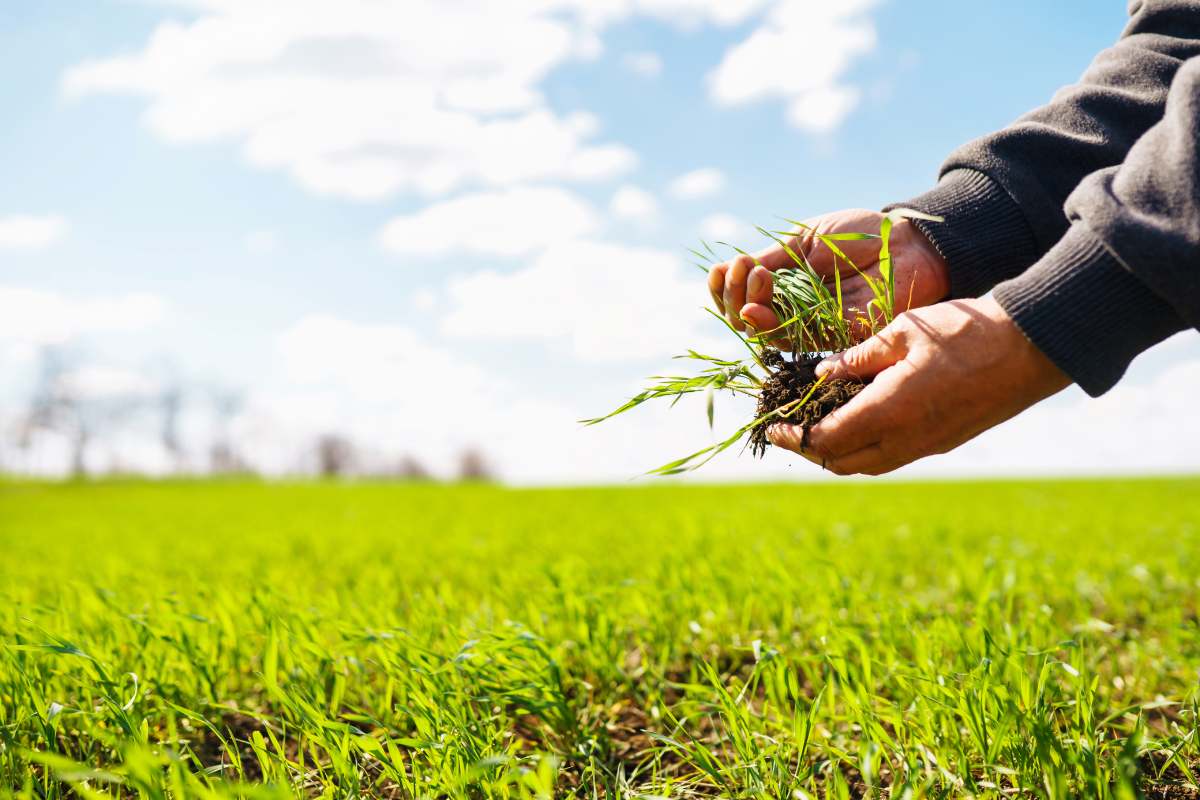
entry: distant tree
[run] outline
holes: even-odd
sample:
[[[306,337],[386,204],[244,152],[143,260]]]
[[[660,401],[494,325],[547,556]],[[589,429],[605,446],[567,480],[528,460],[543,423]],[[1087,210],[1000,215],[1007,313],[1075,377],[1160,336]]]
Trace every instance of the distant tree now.
[[[39,431],[55,432],[67,438],[71,447],[71,474],[77,477],[85,474],[87,449],[91,439],[94,420],[87,414],[77,386],[68,378],[73,359],[62,347],[46,346],[40,350],[38,374],[27,409],[17,427],[17,446],[26,451],[31,448]]]
[[[349,439],[337,434],[325,434],[318,437],[314,446],[318,474],[324,477],[339,477],[346,476],[352,473],[357,463],[358,459],[355,447]]]
[[[158,399],[160,410],[160,441],[172,464],[172,469],[177,472],[183,467],[184,453],[179,428],[179,419],[181,414],[183,399],[183,389],[178,383],[172,381],[164,384]]]
[[[209,449],[209,469],[212,474],[239,474],[249,472],[249,466],[242,457],[233,440],[233,422],[241,412],[243,405],[242,395],[237,391],[217,390],[212,393],[212,406],[215,417],[215,429]]]
[[[421,462],[411,455],[406,455],[400,459],[394,471],[394,477],[404,480],[413,481],[427,481],[432,479],[432,475]]]
[[[461,453],[459,460],[458,478],[463,481],[480,482],[491,482],[495,480],[495,475],[491,466],[482,452],[474,448],[468,448]]]

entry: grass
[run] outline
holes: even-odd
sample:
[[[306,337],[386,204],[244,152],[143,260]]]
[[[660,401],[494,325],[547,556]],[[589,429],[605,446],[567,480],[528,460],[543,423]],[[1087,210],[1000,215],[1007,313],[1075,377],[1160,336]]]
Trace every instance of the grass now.
[[[895,278],[890,248],[890,235],[895,222],[911,217],[940,222],[940,218],[902,207],[882,216],[879,232],[821,233],[802,222],[784,220],[795,227],[792,231],[757,230],[785,253],[793,266],[772,272],[772,304],[781,324],[776,328],[746,335],[734,328],[717,310],[707,309],[743,346],[749,357],[731,360],[687,350],[687,354],[675,357],[707,365],[694,375],[651,375],[652,384],[605,415],[580,421],[586,425],[598,424],[652,400],[668,398],[673,404],[686,394],[705,392],[709,426],[713,425],[714,394],[720,391],[757,398],[775,373],[769,351],[788,351],[796,358],[849,348],[857,339],[872,336],[892,321],[895,313]],[[717,443],[651,470],[648,474],[668,476],[696,470],[762,426],[795,418],[820,384],[818,380],[805,395],[765,411]],[[839,242],[879,240],[878,276],[862,270],[840,247]],[[797,243],[797,231],[806,232],[833,254],[833,269],[828,276],[817,271]],[[865,308],[847,307],[842,300],[842,265],[867,286],[872,297]],[[706,271],[722,258],[705,242],[703,251],[693,250],[699,268]],[[752,257],[756,266],[762,263],[741,248],[719,242],[733,253]]]
[[[124,796],[537,797],[951,798],[1195,797],[1200,656],[1200,479],[1106,482],[784,485],[515,491],[491,487],[220,483],[0,484],[0,796],[35,798]]]

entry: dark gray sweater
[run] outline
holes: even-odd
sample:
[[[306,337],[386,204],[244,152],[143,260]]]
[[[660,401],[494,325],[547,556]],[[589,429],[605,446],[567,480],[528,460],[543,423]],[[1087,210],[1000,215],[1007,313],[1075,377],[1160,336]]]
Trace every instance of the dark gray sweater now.
[[[899,204],[944,217],[945,223],[917,223],[950,264],[952,297],[974,297],[990,290],[1031,341],[1088,393],[1096,397],[1114,386],[1137,354],[1180,330],[1200,324],[1200,0],[1136,0],[1130,3],[1130,22],[1117,44],[1099,54],[1077,84],[1059,90],[1050,103],[1020,118],[1012,126],[959,148],[943,165],[939,185],[922,196]]]

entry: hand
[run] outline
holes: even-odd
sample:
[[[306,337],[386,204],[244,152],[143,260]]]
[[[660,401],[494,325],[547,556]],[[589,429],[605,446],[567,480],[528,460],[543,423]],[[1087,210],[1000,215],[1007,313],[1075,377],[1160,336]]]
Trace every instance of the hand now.
[[[902,314],[876,336],[822,362],[817,369],[819,376],[875,378],[852,400],[811,428],[802,450],[803,432],[799,426],[778,423],[767,432],[773,444],[799,453],[839,475],[862,474],[876,475],[889,472],[927,455],[947,452],[1069,385],[1070,379],[1030,342],[1003,309],[991,298],[951,301]]]
[[[708,284],[712,298],[731,325],[740,331],[748,324],[759,332],[778,328],[780,321],[771,305],[772,289],[771,271],[797,266],[782,246],[777,244],[753,257],[741,256],[714,266],[710,269]],[[813,218],[804,223],[812,229],[799,228],[787,243],[792,250],[806,259],[828,285],[833,286],[835,269],[841,273],[845,315],[851,322],[864,315],[873,296],[864,279],[816,237],[813,233],[878,233],[884,214],[862,209],[850,209]],[[950,293],[948,269],[942,256],[923,234],[910,222],[902,220],[894,225],[890,238],[896,290],[896,311],[925,306],[943,300]],[[865,273],[878,278],[880,240],[838,241],[838,247]]]

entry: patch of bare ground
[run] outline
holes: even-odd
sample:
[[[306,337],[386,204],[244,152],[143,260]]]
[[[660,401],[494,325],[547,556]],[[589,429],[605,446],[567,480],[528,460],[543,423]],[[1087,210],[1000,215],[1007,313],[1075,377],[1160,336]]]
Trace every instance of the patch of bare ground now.
[[[1200,800],[1200,790],[1189,779],[1186,773],[1174,762],[1167,764],[1163,754],[1149,753],[1142,757],[1140,765],[1143,781],[1141,789],[1146,800]],[[1200,774],[1200,758],[1189,761],[1188,767],[1194,775]]]

